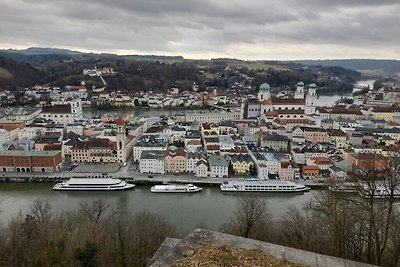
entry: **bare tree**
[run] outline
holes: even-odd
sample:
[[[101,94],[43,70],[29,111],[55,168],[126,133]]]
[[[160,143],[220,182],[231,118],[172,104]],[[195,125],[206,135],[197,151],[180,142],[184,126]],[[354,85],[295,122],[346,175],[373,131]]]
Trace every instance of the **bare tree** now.
[[[293,207],[289,208],[288,212],[282,218],[277,227],[277,231],[275,231],[277,234],[277,242],[282,244],[288,246],[315,251],[318,249],[317,235],[317,231],[319,224],[315,217],[311,208],[311,203],[308,203],[300,209]]]
[[[390,160],[385,169],[375,169],[373,163],[355,171],[360,184],[360,193],[364,198],[353,200],[358,209],[363,211],[361,218],[364,229],[364,235],[366,242],[365,261],[374,264],[381,265],[383,260],[387,253],[387,249],[389,244],[390,235],[395,224],[396,213],[395,204],[396,193],[400,190],[400,159],[396,157]]]
[[[97,225],[102,216],[104,215],[107,210],[110,206],[107,202],[102,199],[96,199],[98,200],[93,200],[90,202],[84,202],[80,204],[80,211],[83,215],[85,217],[91,222]]]
[[[134,244],[132,247],[132,251],[135,255],[135,261],[132,266],[145,266],[149,261],[156,251],[161,243],[162,243],[167,236],[175,236],[175,228],[169,224],[165,218],[161,216],[152,214],[148,212],[140,212],[134,216],[132,223],[132,236],[129,238],[132,238]]]
[[[221,226],[221,230],[228,233],[244,237],[249,238],[264,240],[268,237],[268,231],[271,224],[268,214],[266,210],[266,202],[262,199],[258,198],[254,196],[247,195],[243,195],[238,201],[236,210],[234,215],[230,222]]]
[[[35,219],[38,220],[39,223],[43,223],[51,218],[51,207],[48,201],[43,199],[38,198],[37,200],[36,198],[30,208],[30,211]]]

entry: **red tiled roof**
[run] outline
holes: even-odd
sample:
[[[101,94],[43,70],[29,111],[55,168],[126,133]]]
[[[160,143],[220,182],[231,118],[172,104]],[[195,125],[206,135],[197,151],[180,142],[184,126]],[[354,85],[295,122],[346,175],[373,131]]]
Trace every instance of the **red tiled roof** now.
[[[272,101],[273,105],[305,105],[305,99],[288,99],[282,98],[284,99],[278,98],[273,98]]]
[[[295,165],[294,161],[290,160],[292,161],[284,161],[279,164],[281,164],[281,168],[287,168],[290,167],[288,166],[295,167]]]
[[[261,101],[260,102],[261,104],[268,105],[305,105],[305,99],[295,99],[277,98],[271,98],[273,99],[269,99]]]
[[[122,117],[119,117],[116,122],[116,125],[119,126],[123,126],[124,125],[124,121],[123,121]]]
[[[174,157],[180,156],[183,157],[187,157],[187,152],[184,148],[180,147],[178,148],[173,148],[175,149],[169,148],[167,149],[165,153],[165,156]]]
[[[67,105],[62,105],[46,106],[42,108],[42,113],[71,113],[71,105],[69,104],[65,104]]]
[[[268,105],[272,105],[273,103],[272,104],[272,99],[268,99],[266,100],[260,101],[261,104]]]
[[[283,125],[290,124],[302,124],[315,125],[315,122],[311,120],[305,119],[275,119],[275,123],[276,122]]]
[[[360,108],[359,107],[353,108],[348,108],[348,109],[344,107],[333,107],[330,112],[330,113],[341,114],[350,114],[359,115],[363,115]]]
[[[385,106],[373,106],[372,108],[374,112],[387,113],[391,113],[400,111],[400,108],[395,106],[383,107]]]
[[[349,156],[359,160],[386,160],[388,159],[384,156],[380,154],[364,153],[356,153],[349,155]]]
[[[98,138],[100,139],[94,139],[86,141],[80,141],[71,149],[78,149],[83,150],[81,149],[87,150],[93,148],[109,148],[114,150],[117,149],[117,145],[116,142],[114,142],[108,139],[102,139]]]
[[[207,149],[210,150],[219,150],[220,148],[220,146],[218,145],[207,145]]]
[[[388,125],[391,126],[400,126],[400,123],[390,121],[385,123]]]
[[[327,130],[326,128],[326,130],[328,134],[328,135],[333,136],[347,136],[345,132],[339,129],[328,128]]]
[[[202,144],[200,140],[191,140],[186,144],[189,145],[201,145]]]
[[[62,149],[62,145],[60,144],[46,144],[45,146],[44,144],[43,150],[60,150]]]
[[[319,170],[320,168],[318,166],[314,165],[307,165],[303,166],[303,171],[308,170],[308,171],[313,170]]]
[[[325,157],[315,157],[310,159],[313,160],[316,165],[318,165],[331,164],[331,160],[329,158]]]
[[[305,112],[304,110],[300,109],[301,110],[297,109],[293,109],[289,110],[281,110],[267,111],[266,110],[265,115],[270,116],[277,116],[281,114],[304,114]]]

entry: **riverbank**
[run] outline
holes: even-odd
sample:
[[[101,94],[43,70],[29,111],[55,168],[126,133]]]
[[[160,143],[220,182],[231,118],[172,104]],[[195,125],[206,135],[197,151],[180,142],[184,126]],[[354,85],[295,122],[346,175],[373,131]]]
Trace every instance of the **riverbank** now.
[[[75,173],[61,173],[49,175],[42,175],[14,173],[7,173],[0,177],[0,182],[7,183],[57,183],[73,178],[103,178],[107,177],[111,178],[120,179],[139,185],[152,185],[166,183],[182,183],[186,184],[189,183],[197,185],[216,186],[221,185],[224,181],[237,179],[239,178],[199,178],[187,175],[155,175],[137,174],[130,176],[113,175],[112,173],[106,175],[89,173],[91,174]],[[328,186],[323,180],[315,181],[298,179],[300,180],[293,180],[293,182],[303,184],[313,189],[326,189]]]

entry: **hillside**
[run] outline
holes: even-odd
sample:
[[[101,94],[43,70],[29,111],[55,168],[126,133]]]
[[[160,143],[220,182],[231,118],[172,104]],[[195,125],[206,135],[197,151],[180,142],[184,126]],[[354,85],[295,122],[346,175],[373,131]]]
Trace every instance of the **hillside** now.
[[[77,60],[81,59],[82,60],[96,59],[99,60],[141,60],[173,62],[180,62],[184,60],[182,56],[175,56],[153,55],[120,55],[109,53],[87,53],[69,50],[68,49],[50,48],[31,47],[26,49],[18,50],[9,49],[5,50],[0,50],[0,56],[3,56],[23,61],[30,63],[37,63],[37,59],[41,58],[44,60],[65,60],[74,58]]]
[[[307,67],[298,63],[261,60],[255,61],[221,58],[209,60],[188,60],[178,56],[125,55],[84,53],[62,49],[48,48],[29,48],[24,50],[0,50],[0,56],[6,57],[13,61],[17,60],[26,67],[31,65],[35,67],[35,71],[41,73],[40,77],[18,77],[18,79],[24,79],[25,83],[15,83],[19,86],[27,86],[36,84],[39,79],[44,85],[57,86],[78,85],[85,81],[87,88],[103,86],[99,78],[82,75],[82,69],[87,68],[100,67],[111,67],[118,73],[114,76],[105,76],[108,91],[118,90],[128,92],[134,92],[150,90],[157,91],[165,91],[173,87],[177,87],[182,90],[191,90],[194,82],[198,85],[200,90],[217,90],[233,89],[244,93],[248,92],[253,93],[261,83],[267,82],[276,88],[290,88],[300,80],[306,83],[317,83],[321,91],[344,90],[351,90],[353,83],[362,75],[355,71],[337,67],[329,67],[315,66]],[[15,77],[7,68],[1,71],[4,80],[12,81]],[[13,83],[7,82],[7,88],[13,87]]]
[[[368,75],[377,76],[391,76],[395,75],[400,74],[400,60],[391,60],[369,59],[344,59],[342,60],[307,60],[293,61],[295,62],[306,65],[336,66],[339,66],[344,68],[356,70]]]
[[[43,72],[31,66],[30,64],[3,57],[0,57],[0,89],[8,89],[21,88],[35,85],[43,80],[45,76]]]

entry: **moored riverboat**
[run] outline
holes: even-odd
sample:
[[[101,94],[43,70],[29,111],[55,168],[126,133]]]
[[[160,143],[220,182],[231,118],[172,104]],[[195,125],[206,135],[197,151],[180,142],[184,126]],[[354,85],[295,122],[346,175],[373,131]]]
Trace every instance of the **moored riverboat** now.
[[[151,188],[151,192],[156,193],[193,193],[202,191],[202,188],[196,186],[192,184],[164,184],[162,185],[156,185],[152,187]]]
[[[221,191],[232,192],[286,192],[284,193],[291,192],[305,192],[310,190],[310,188],[304,185],[300,184],[290,181],[279,180],[257,179],[244,179],[246,180],[226,181],[223,182],[220,187]]]
[[[133,184],[127,183],[121,179],[103,178],[95,178],[97,179],[89,178],[72,178],[67,181],[56,184],[53,188],[53,190],[60,191],[111,191],[131,189],[136,186]]]

